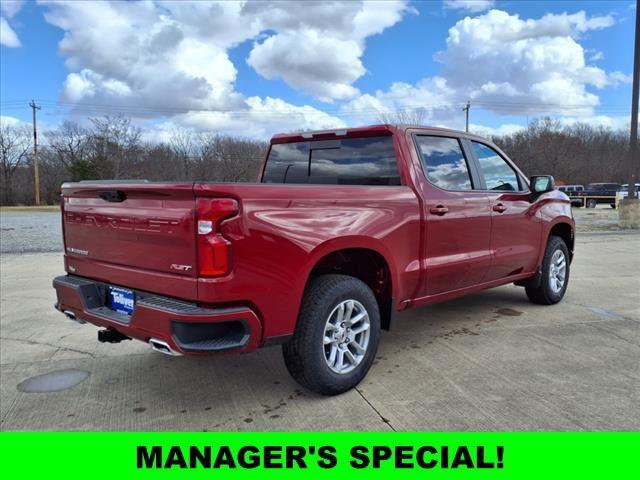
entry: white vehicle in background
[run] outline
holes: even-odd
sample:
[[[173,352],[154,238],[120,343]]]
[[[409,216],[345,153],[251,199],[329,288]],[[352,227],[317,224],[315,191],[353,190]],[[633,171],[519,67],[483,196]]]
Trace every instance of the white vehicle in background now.
[[[628,190],[629,184],[623,184],[620,189],[616,193],[615,201],[616,209],[618,206],[620,201],[628,196]],[[638,197],[638,192],[640,192],[640,183],[636,183],[635,185],[636,191],[636,197]]]

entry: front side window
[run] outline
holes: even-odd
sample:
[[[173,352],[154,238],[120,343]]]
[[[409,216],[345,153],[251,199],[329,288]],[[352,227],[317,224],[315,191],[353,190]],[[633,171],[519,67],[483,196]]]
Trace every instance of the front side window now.
[[[477,158],[480,168],[480,172],[483,177],[488,190],[508,191],[519,191],[520,187],[517,174],[509,164],[493,149],[483,144],[472,141],[472,147]]]
[[[460,144],[457,139],[449,137],[418,135],[416,141],[425,171],[428,180],[433,184],[443,189],[456,191],[473,189],[472,184],[467,163]]]

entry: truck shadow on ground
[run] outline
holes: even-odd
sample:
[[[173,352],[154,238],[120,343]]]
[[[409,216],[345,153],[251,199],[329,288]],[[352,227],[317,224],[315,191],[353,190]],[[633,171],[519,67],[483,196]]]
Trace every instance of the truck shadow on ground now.
[[[171,411],[176,415],[186,417],[195,411],[201,414],[208,412],[213,423],[207,429],[227,429],[239,424],[249,428],[256,419],[263,421],[284,419],[293,410],[310,408],[320,402],[332,404],[339,401],[339,397],[327,398],[304,390],[293,381],[286,370],[279,347],[271,347],[244,355],[227,355],[208,357],[184,357],[172,358],[156,355],[136,355],[127,361],[136,363],[126,370],[135,378],[128,378],[126,383],[141,382],[137,397],[128,406],[133,413],[152,416]],[[428,345],[441,338],[452,339],[457,336],[479,336],[486,325],[519,317],[531,306],[521,289],[512,288],[485,292],[445,303],[400,313],[391,331],[382,335],[378,354],[368,380],[374,381],[379,369],[385,369],[389,373],[408,360],[406,351],[413,355],[420,349],[429,356]],[[111,379],[112,387],[117,387],[118,379]],[[359,395],[358,390],[345,395]]]

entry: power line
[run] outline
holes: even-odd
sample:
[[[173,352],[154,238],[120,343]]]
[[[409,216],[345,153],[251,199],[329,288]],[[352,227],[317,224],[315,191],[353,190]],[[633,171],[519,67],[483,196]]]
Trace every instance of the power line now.
[[[42,100],[39,104],[51,107],[91,109],[100,110],[122,110],[154,113],[167,112],[198,112],[196,111],[223,113],[247,113],[246,109],[219,108],[187,106],[173,107],[159,106],[103,104],[86,102],[73,102]],[[493,108],[508,108],[557,109],[619,109],[628,110],[630,106],[621,104],[570,104],[518,101],[507,102],[474,100],[475,105]],[[409,109],[454,108],[466,105],[466,102],[459,102],[408,104],[402,104],[400,108]],[[315,109],[323,113],[335,112],[340,113],[357,113],[370,111],[377,112],[381,109],[374,107],[339,107],[333,108]],[[0,106],[19,106],[18,101],[1,101]],[[289,115],[291,112],[277,112]],[[397,109],[397,106],[389,109]]]

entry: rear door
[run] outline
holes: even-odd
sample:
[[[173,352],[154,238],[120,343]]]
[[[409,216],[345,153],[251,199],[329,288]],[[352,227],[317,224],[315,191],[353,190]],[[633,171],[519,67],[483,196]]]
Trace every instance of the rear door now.
[[[425,226],[425,281],[418,296],[422,297],[440,294],[481,283],[490,265],[491,258],[490,251],[491,215],[487,193],[474,190],[474,180],[460,140],[454,137],[416,133],[413,137],[425,177],[427,181],[422,185],[426,219]]]
[[[490,145],[467,139],[475,158],[481,184],[480,188],[484,189],[488,196],[491,209],[491,240],[492,262],[485,280],[490,281],[521,273],[534,271],[537,265],[542,231],[541,219],[536,215],[535,204],[530,201],[528,188],[523,178],[505,158]]]

